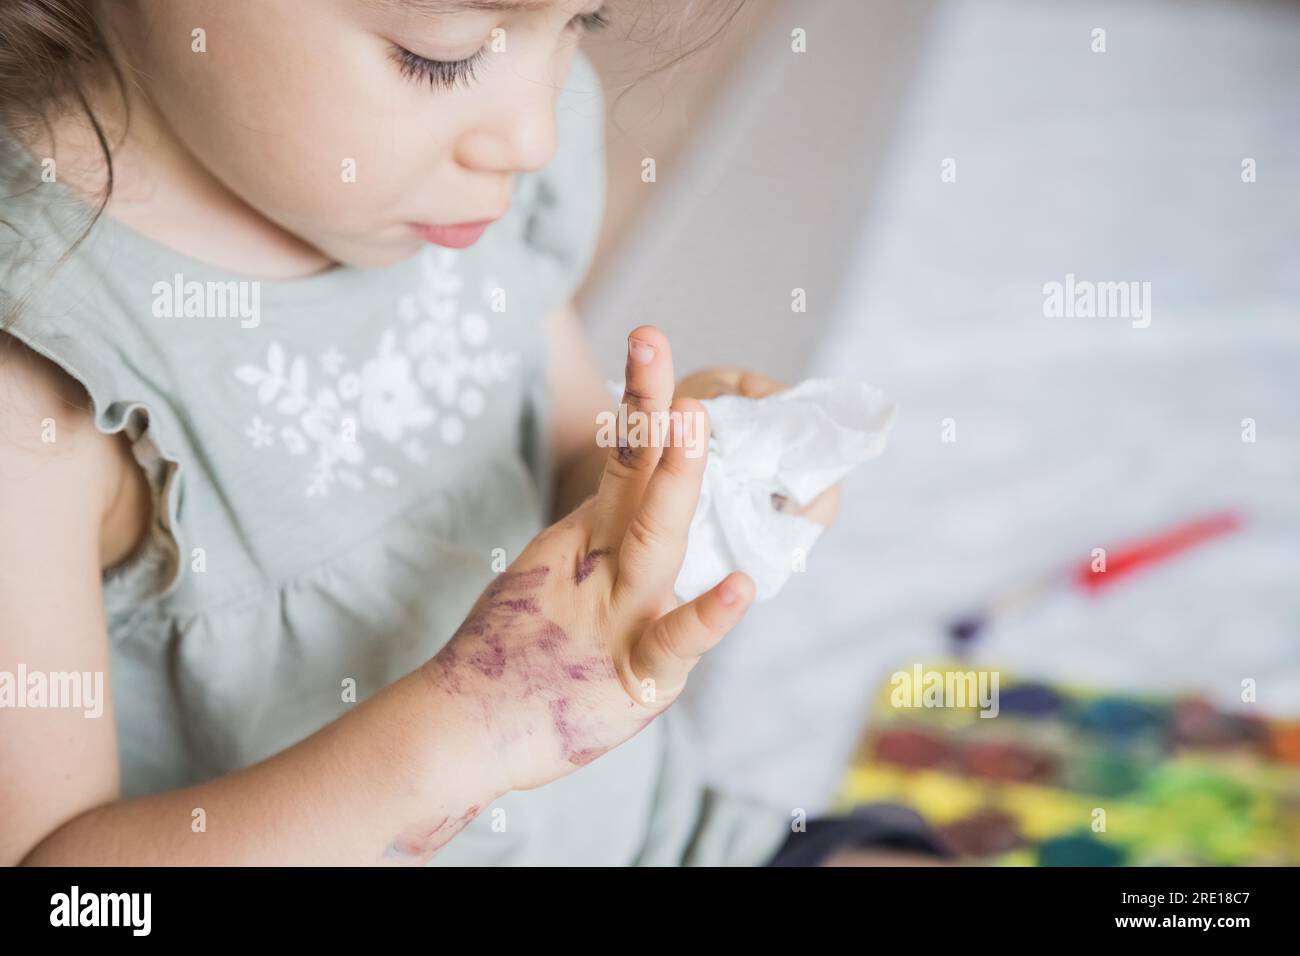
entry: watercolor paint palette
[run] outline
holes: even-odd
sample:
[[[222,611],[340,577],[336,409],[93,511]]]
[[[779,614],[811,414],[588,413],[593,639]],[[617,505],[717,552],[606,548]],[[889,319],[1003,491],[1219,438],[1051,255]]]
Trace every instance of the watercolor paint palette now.
[[[995,717],[981,717],[978,695],[957,699],[960,706],[933,706],[942,694],[925,703],[918,694],[899,696],[899,676],[884,685],[836,800],[839,811],[874,803],[896,803],[916,809],[964,862],[1004,865],[1300,865],[1300,721],[1280,721],[1223,712],[1196,698],[1151,699],[1012,680],[998,671]],[[951,664],[925,668],[927,673],[970,674],[969,665]]]

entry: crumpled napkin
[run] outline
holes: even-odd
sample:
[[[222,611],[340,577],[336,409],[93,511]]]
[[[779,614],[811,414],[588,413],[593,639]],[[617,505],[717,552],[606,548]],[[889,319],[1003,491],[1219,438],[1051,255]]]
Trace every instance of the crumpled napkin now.
[[[857,464],[882,453],[898,407],[877,389],[861,383],[810,379],[791,389],[758,400],[730,395],[703,401],[711,420],[709,455],[699,501],[691,526],[686,556],[674,587],[679,600],[688,601],[707,591],[733,570],[745,571],[755,582],[758,602],[773,597],[805,559],[824,529],[820,524],[777,508],[782,497],[793,512],[839,481]]]

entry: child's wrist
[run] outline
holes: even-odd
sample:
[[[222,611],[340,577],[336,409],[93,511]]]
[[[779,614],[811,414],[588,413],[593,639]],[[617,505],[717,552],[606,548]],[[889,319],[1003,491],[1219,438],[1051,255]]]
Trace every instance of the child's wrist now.
[[[488,711],[479,695],[466,687],[467,680],[442,656],[436,656],[411,675],[424,721],[427,760],[424,778],[433,792],[441,797],[453,788],[464,791],[463,799],[481,808],[513,789],[507,764],[500,756]]]

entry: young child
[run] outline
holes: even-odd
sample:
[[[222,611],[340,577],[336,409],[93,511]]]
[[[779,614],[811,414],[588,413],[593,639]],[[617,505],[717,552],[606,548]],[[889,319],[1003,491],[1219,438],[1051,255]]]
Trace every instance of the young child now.
[[[0,862],[54,864],[587,864],[764,863],[789,831],[784,817],[704,790],[670,707],[693,665],[743,616],[754,586],[740,573],[681,608],[672,593],[705,463],[679,447],[598,449],[596,419],[610,404],[568,301],[592,253],[602,207],[601,97],[578,38],[605,19],[596,0],[116,0],[9,0],[0,11],[0,530],[0,672],[108,676],[99,718],[51,699],[0,710]],[[690,396],[771,391],[763,378],[723,369],[676,384],[666,336],[646,326],[630,334],[625,403],[641,411],[702,411]]]

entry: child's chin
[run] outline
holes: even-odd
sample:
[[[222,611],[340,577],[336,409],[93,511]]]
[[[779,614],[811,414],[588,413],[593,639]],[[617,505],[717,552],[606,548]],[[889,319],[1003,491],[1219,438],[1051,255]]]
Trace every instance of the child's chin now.
[[[363,242],[332,243],[330,249],[320,245],[321,250],[337,262],[357,268],[382,268],[395,265],[410,258],[428,244],[408,235],[397,240],[387,236],[382,240]]]

